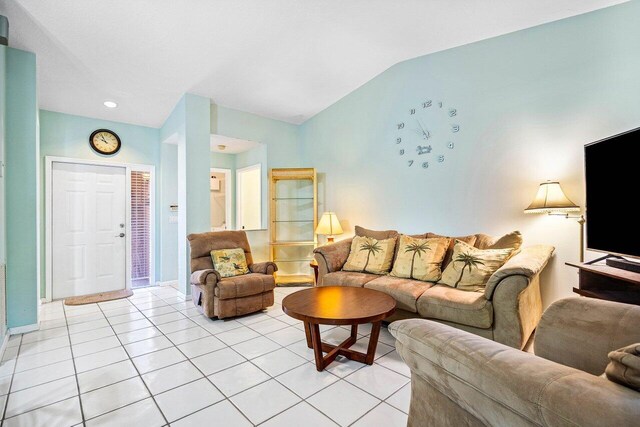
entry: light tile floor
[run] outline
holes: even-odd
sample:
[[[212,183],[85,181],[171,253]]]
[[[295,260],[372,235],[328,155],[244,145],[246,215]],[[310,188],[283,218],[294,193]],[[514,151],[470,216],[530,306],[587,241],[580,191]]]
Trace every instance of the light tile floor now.
[[[116,426],[120,425],[151,426],[198,426],[213,423],[222,426],[388,426],[406,426],[410,394],[410,371],[394,351],[394,339],[385,328],[381,331],[375,363],[370,367],[341,357],[323,372],[316,371],[311,350],[307,348],[302,323],[283,314],[280,304],[283,298],[300,288],[276,288],[276,305],[262,312],[226,321],[204,318],[176,289],[167,286],[137,289],[129,299],[81,306],[64,306],[60,301],[41,306],[41,328],[37,331],[11,337],[0,366],[0,402],[4,426]],[[323,341],[339,343],[349,334],[348,328],[324,326],[322,330]],[[361,337],[355,347],[365,350],[370,329],[366,324],[359,329]]]

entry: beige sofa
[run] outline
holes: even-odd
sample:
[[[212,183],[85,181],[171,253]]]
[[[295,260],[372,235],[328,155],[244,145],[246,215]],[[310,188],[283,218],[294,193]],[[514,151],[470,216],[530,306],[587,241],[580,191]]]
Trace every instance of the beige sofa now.
[[[535,336],[535,354],[525,353],[448,326],[425,320],[405,320],[392,323],[388,328],[396,339],[396,349],[412,371],[410,408],[408,426],[617,426],[636,426],[640,424],[640,392],[613,382],[601,376],[608,362],[608,352],[640,341],[640,306],[576,297],[557,301],[544,312]]]
[[[463,291],[445,285],[402,278],[341,270],[348,257],[352,239],[347,239],[315,249],[315,259],[318,264],[318,286],[355,286],[379,290],[393,296],[397,302],[397,311],[389,321],[416,317],[433,319],[522,350],[539,321],[542,311],[540,288],[540,274],[553,253],[554,247],[542,245],[526,247],[510,259],[490,278],[484,291],[476,292]],[[497,240],[487,235],[479,234],[463,237],[479,248],[486,248]],[[356,227],[357,234],[382,239],[398,235],[395,230],[373,231]],[[429,233],[421,236],[433,235]]]

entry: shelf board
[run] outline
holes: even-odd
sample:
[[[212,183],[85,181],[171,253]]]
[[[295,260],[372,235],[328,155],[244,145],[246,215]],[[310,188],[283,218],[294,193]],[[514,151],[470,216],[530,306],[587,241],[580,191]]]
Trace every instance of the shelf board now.
[[[295,283],[305,284],[314,283],[314,276],[310,275],[280,275],[276,274],[275,280],[277,284],[297,284]]]
[[[317,243],[314,241],[276,241],[274,242],[270,242],[271,247],[272,246],[305,246],[314,245]]]

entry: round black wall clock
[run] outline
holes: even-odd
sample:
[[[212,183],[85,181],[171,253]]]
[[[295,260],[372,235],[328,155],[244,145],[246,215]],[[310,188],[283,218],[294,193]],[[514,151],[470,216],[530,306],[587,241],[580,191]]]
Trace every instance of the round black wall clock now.
[[[458,112],[456,108],[448,107],[441,101],[426,100],[419,105],[408,109],[406,119],[395,124],[396,137],[394,142],[399,156],[405,161],[408,167],[420,167],[426,170],[433,165],[445,163],[449,150],[453,150],[455,146],[455,138],[461,128],[458,122]]]
[[[106,129],[98,129],[91,134],[89,140],[91,148],[98,153],[105,155],[112,155],[118,152],[121,147],[121,141],[118,135],[113,131]]]

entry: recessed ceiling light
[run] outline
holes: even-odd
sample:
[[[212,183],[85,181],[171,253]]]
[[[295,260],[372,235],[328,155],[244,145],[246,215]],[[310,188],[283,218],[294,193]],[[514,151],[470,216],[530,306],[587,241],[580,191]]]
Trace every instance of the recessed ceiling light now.
[[[102,104],[108,108],[115,108],[119,105],[115,102],[111,101],[106,101]]]
[[[217,146],[220,151],[224,151],[226,149],[226,145],[220,144]]]

